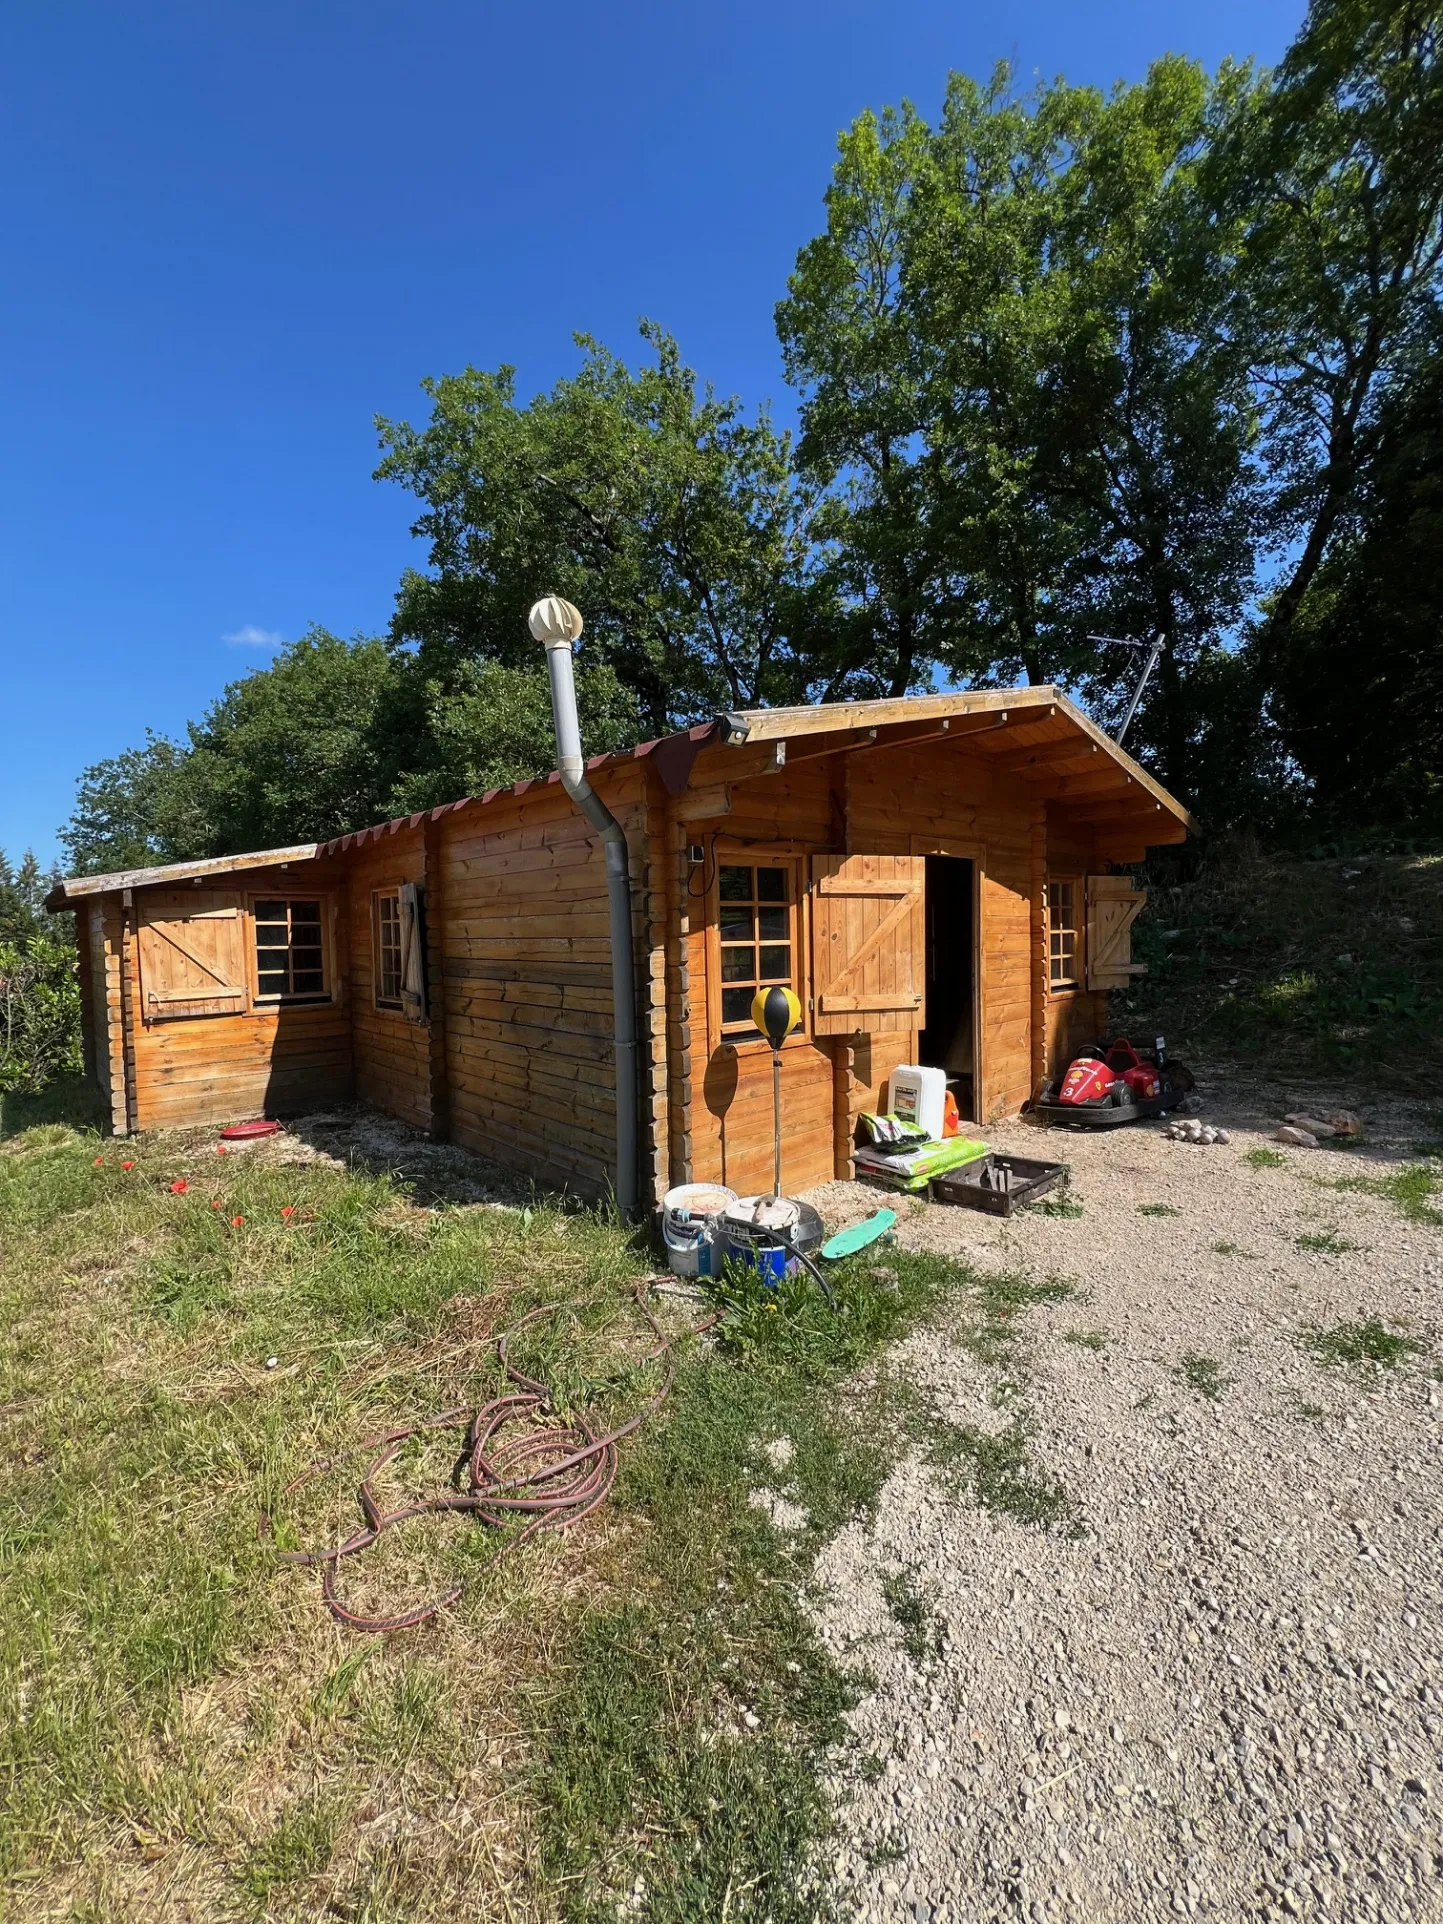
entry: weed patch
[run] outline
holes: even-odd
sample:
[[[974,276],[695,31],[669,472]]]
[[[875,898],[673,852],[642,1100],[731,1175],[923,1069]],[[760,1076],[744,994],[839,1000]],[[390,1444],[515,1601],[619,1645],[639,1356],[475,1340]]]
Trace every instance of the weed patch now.
[[[1214,1402],[1220,1401],[1233,1380],[1225,1375],[1218,1360],[1202,1353],[1190,1351],[1183,1354],[1173,1372],[1176,1378],[1203,1399]]]
[[[1357,1368],[1392,1369],[1425,1352],[1427,1345],[1419,1339],[1386,1325],[1377,1318],[1342,1322],[1327,1328],[1314,1326],[1302,1332],[1299,1341],[1320,1363],[1335,1368]]]
[[[1182,1211],[1171,1205],[1164,1203],[1146,1203],[1137,1205],[1137,1213],[1143,1216],[1156,1218],[1181,1216]]]
[[[1237,1257],[1243,1260],[1256,1260],[1256,1254],[1228,1240],[1219,1240],[1210,1245],[1211,1252],[1222,1257]]]
[[[1286,1159],[1280,1151],[1262,1146],[1255,1146],[1246,1152],[1243,1160],[1255,1170],[1285,1166]]]
[[[1302,1251],[1337,1256],[1353,1253],[1359,1246],[1330,1229],[1320,1231],[1306,1233],[1294,1239],[1294,1246]]]
[[[926,1594],[906,1570],[883,1575],[881,1586],[888,1609],[901,1634],[902,1647],[914,1665],[920,1668],[944,1654],[947,1642],[945,1631]]]
[[[1411,1163],[1381,1178],[1353,1177],[1339,1179],[1332,1185],[1337,1191],[1367,1193],[1385,1198],[1396,1207],[1405,1218],[1414,1222],[1433,1225],[1443,1224],[1443,1210],[1436,1206],[1435,1199],[1443,1195],[1443,1167],[1428,1161]]]
[[[1100,1330],[1077,1330],[1062,1331],[1062,1340],[1076,1346],[1098,1353],[1104,1352],[1113,1338],[1108,1332]]]

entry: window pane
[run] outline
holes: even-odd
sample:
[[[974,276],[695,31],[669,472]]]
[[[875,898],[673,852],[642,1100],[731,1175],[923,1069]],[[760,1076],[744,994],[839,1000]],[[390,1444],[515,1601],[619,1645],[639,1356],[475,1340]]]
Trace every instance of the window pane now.
[[[753,939],[753,912],[750,906],[722,905],[719,917],[720,936],[725,941]]]
[[[768,902],[784,902],[788,899],[787,888],[787,871],[782,868],[770,868],[760,868],[756,871],[757,883],[757,900]]]
[[[313,925],[318,928],[320,921],[320,903],[299,901],[291,903],[291,919],[293,926],[306,925]]]
[[[761,940],[786,941],[790,939],[790,921],[789,910],[785,907],[777,908],[762,908],[758,910],[758,933]]]
[[[271,973],[262,971],[257,978],[260,996],[280,995],[286,993],[287,979],[285,972]]]
[[[294,972],[293,992],[298,994],[320,993],[323,986],[322,975],[319,969]]]
[[[788,981],[790,976],[790,945],[777,945],[761,948],[760,953],[760,979],[764,981]]]
[[[753,996],[752,987],[724,989],[722,993],[722,1020],[724,1025],[750,1020],[750,1007]]]
[[[749,867],[725,866],[720,869],[719,880],[719,896],[722,901],[734,900],[747,901],[752,898],[752,871]]]
[[[257,922],[286,922],[286,904],[282,901],[261,901],[256,904],[255,913]]]
[[[264,970],[285,970],[288,962],[288,952],[285,947],[258,946],[258,967]]]
[[[722,963],[721,972],[723,982],[755,982],[755,950],[748,946],[723,947],[721,954]]]

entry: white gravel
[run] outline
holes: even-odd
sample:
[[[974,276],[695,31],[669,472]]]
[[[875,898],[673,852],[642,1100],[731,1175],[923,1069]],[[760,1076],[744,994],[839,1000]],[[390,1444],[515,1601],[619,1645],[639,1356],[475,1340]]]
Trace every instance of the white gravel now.
[[[980,1268],[1068,1278],[1082,1295],[1030,1313],[1024,1393],[1036,1426],[1032,1454],[1072,1495],[1083,1533],[1044,1529],[978,1507],[963,1486],[911,1456],[896,1464],[873,1525],[850,1526],[818,1560],[820,1634],[872,1684],[851,1719],[856,1742],[835,1760],[844,1821],[831,1871],[861,1919],[950,1924],[996,1919],[1306,1918],[1411,1920],[1443,1916],[1443,1483],[1436,1332],[1443,1231],[1408,1221],[1389,1200],[1318,1185],[1388,1172],[1388,1133],[1427,1134],[1426,1125],[1363,1110],[1372,1147],[1286,1151],[1284,1168],[1249,1168],[1285,1108],[1242,1091],[1202,1103],[1202,1114],[1232,1131],[1231,1144],[1197,1148],[1165,1139],[1158,1124],[1092,1137],[1007,1125],[986,1133],[993,1146],[1070,1161],[1082,1216],[993,1219],[955,1208],[909,1206],[899,1232],[905,1247],[953,1251]],[[892,1354],[945,1419],[979,1425],[994,1411],[985,1370],[942,1321]],[[1305,1326],[1362,1316],[1397,1322],[1433,1345],[1425,1356],[1366,1377],[1322,1367],[1296,1340]],[[898,1572],[930,1604],[937,1634],[914,1662],[882,1588]],[[810,1194],[834,1229],[884,1200],[860,1186],[829,1185]],[[1177,1372],[1186,1353],[1215,1360],[1228,1382],[1218,1401],[1201,1395]],[[1297,1238],[1324,1235],[1357,1246],[1339,1253],[1299,1248]],[[1177,1215],[1139,1215],[1143,1204],[1169,1204]]]

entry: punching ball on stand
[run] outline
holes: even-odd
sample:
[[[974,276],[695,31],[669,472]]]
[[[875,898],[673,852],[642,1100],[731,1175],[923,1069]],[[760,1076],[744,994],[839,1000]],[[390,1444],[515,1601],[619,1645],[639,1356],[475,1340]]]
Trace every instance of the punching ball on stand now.
[[[752,1020],[771,1046],[773,1057],[774,1126],[774,1195],[780,1197],[782,1193],[781,1068],[781,1049],[787,1037],[799,1024],[802,1012],[799,999],[791,988],[776,985],[759,989],[751,1005]]]

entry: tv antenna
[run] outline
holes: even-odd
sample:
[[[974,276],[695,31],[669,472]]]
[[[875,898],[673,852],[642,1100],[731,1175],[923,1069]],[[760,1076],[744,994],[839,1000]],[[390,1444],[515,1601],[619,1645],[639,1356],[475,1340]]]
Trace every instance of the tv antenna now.
[[[1162,637],[1158,634],[1150,644],[1133,638],[1123,638],[1089,634],[1086,638],[1094,643],[1119,646],[1147,652],[1147,657],[1115,740],[1121,746],[1130,726],[1149,678],[1159,658],[1162,648]]]

